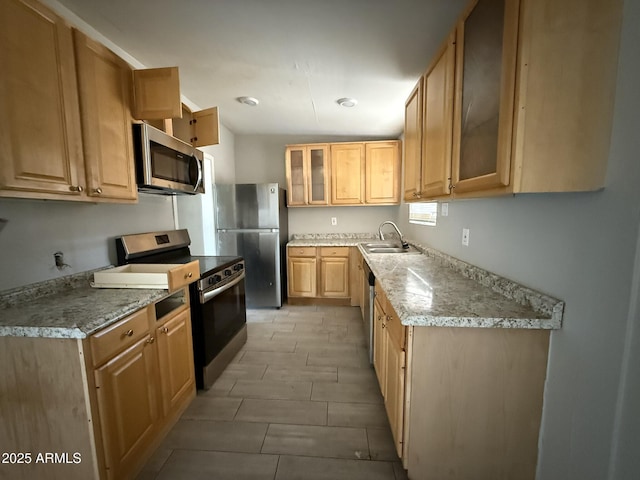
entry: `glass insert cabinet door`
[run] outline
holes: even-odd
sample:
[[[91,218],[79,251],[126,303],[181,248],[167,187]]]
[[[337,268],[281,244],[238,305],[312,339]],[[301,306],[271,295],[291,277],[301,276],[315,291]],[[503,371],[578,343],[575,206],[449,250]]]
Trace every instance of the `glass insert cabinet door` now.
[[[302,145],[288,146],[286,150],[286,170],[288,185],[288,206],[321,205],[328,205],[329,193],[328,144],[315,144],[313,145]]]
[[[515,79],[515,66],[517,42],[518,0],[479,0],[471,6],[458,24],[456,47],[456,84],[454,122],[453,185],[456,193],[508,186],[510,177],[511,149]]]

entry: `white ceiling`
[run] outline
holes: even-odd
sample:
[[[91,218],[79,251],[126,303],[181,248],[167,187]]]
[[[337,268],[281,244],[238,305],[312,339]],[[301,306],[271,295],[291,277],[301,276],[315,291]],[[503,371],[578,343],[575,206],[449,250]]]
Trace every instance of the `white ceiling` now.
[[[235,134],[270,134],[337,135],[397,138],[403,130],[404,101],[451,28],[467,0],[75,0],[57,0],[63,5],[111,41],[148,67],[179,66],[182,95],[201,108],[218,106],[221,122]],[[342,97],[355,97],[359,103],[354,109],[340,107],[335,101]],[[235,100],[241,96],[253,96],[260,100],[259,107],[248,107]]]

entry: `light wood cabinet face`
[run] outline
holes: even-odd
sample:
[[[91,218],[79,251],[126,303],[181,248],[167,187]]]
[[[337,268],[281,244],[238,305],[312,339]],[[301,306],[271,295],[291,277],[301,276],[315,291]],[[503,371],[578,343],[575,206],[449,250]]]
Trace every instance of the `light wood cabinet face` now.
[[[398,203],[400,199],[399,196],[399,179],[400,173],[399,156],[399,146],[398,142],[378,142],[365,144],[365,202],[368,204],[379,204]]]
[[[405,361],[405,351],[397,345],[397,343],[391,340],[391,336],[387,333],[385,336],[386,342],[386,365],[385,408],[388,416],[397,453],[400,458],[402,458],[403,452],[402,446],[403,442],[403,436],[405,377],[404,373]]]
[[[80,91],[83,132],[83,144],[85,159],[87,186],[87,195],[98,198],[112,198],[126,200],[137,200],[137,194],[132,135],[132,118],[130,110],[131,69],[124,61],[101,44],[90,39],[79,31],[74,30],[74,40],[78,72],[78,83]]]
[[[80,196],[79,186],[84,188],[84,177],[78,97],[71,30],[63,21],[47,8],[31,0],[7,0],[0,3],[0,45],[3,73],[0,77],[0,114],[5,121],[0,131],[0,189],[17,192],[24,191],[61,194]]]
[[[147,448],[155,433],[154,425],[158,417],[158,394],[156,387],[157,363],[155,345],[150,342],[150,334],[145,337],[95,371],[98,404],[105,451],[105,461],[109,478],[118,479],[131,469],[137,458]]]
[[[518,0],[478,0],[457,25],[456,77],[453,170],[453,183],[457,192],[494,188],[508,185],[510,179],[511,149],[515,79],[515,61],[517,44]]]
[[[286,172],[288,187],[288,206],[325,205],[329,203],[329,148],[327,144],[313,144],[311,145],[301,145],[287,146],[286,153]]]
[[[386,352],[387,344],[385,336],[385,324],[384,326],[385,315],[377,298],[375,298],[373,307],[374,317],[374,344],[373,363],[376,374],[381,390],[382,396],[386,399],[386,385],[387,387],[386,378],[387,371],[386,362],[387,353]]]
[[[178,67],[158,68],[138,70],[133,70],[134,94],[134,118],[141,120],[165,119],[182,117],[182,104],[180,96],[180,88]]]
[[[356,144],[331,144],[331,203],[335,205],[358,205],[364,203],[364,180],[365,172],[364,159],[365,151],[364,144],[360,143]]]
[[[445,45],[424,77],[424,107],[422,157],[420,196],[426,199],[450,194],[453,126],[453,104],[455,60],[455,32],[448,39]]]
[[[182,107],[182,118],[173,118],[170,123],[173,136],[196,147],[214,145],[219,144],[219,119],[218,108],[214,107],[207,109],[193,112],[183,104]],[[166,126],[160,129],[166,130]]]
[[[290,257],[288,263],[288,282],[289,296],[296,297],[316,297],[317,292],[316,285],[317,272],[316,265],[316,257]]]
[[[421,176],[422,148],[422,143],[423,101],[422,97],[423,91],[423,79],[421,78],[416,85],[405,105],[404,171],[404,201],[414,201],[418,199],[420,194]]]
[[[320,257],[320,297],[349,297],[349,257]]]
[[[156,337],[158,341],[158,349],[161,385],[162,386],[163,412],[165,416],[184,401],[184,397],[189,394],[194,387],[195,382],[193,356],[193,345],[190,320],[190,309],[187,309],[166,322],[156,330]]]

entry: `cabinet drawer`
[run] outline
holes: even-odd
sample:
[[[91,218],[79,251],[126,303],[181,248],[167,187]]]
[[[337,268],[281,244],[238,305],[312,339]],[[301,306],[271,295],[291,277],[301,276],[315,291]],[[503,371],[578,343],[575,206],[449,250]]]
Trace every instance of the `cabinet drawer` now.
[[[168,287],[169,291],[175,291],[199,279],[200,275],[199,261],[195,259],[195,261],[188,263],[176,268],[172,269],[167,272],[168,282]]]
[[[320,257],[329,257],[333,256],[338,257],[349,257],[349,247],[320,247]]]
[[[149,332],[149,317],[150,307],[142,309],[128,317],[96,333],[90,337],[90,343],[94,366],[97,366],[131,345],[144,336]]]
[[[289,247],[289,257],[316,257],[316,247]]]

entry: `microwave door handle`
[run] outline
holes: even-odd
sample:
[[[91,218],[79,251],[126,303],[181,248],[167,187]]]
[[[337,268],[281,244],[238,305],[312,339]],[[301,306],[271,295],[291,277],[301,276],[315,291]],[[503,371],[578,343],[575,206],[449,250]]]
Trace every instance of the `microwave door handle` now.
[[[197,169],[198,171],[197,180],[194,186],[194,192],[196,192],[200,186],[202,182],[203,172],[202,165],[198,158],[192,155],[191,160],[196,162]]]

